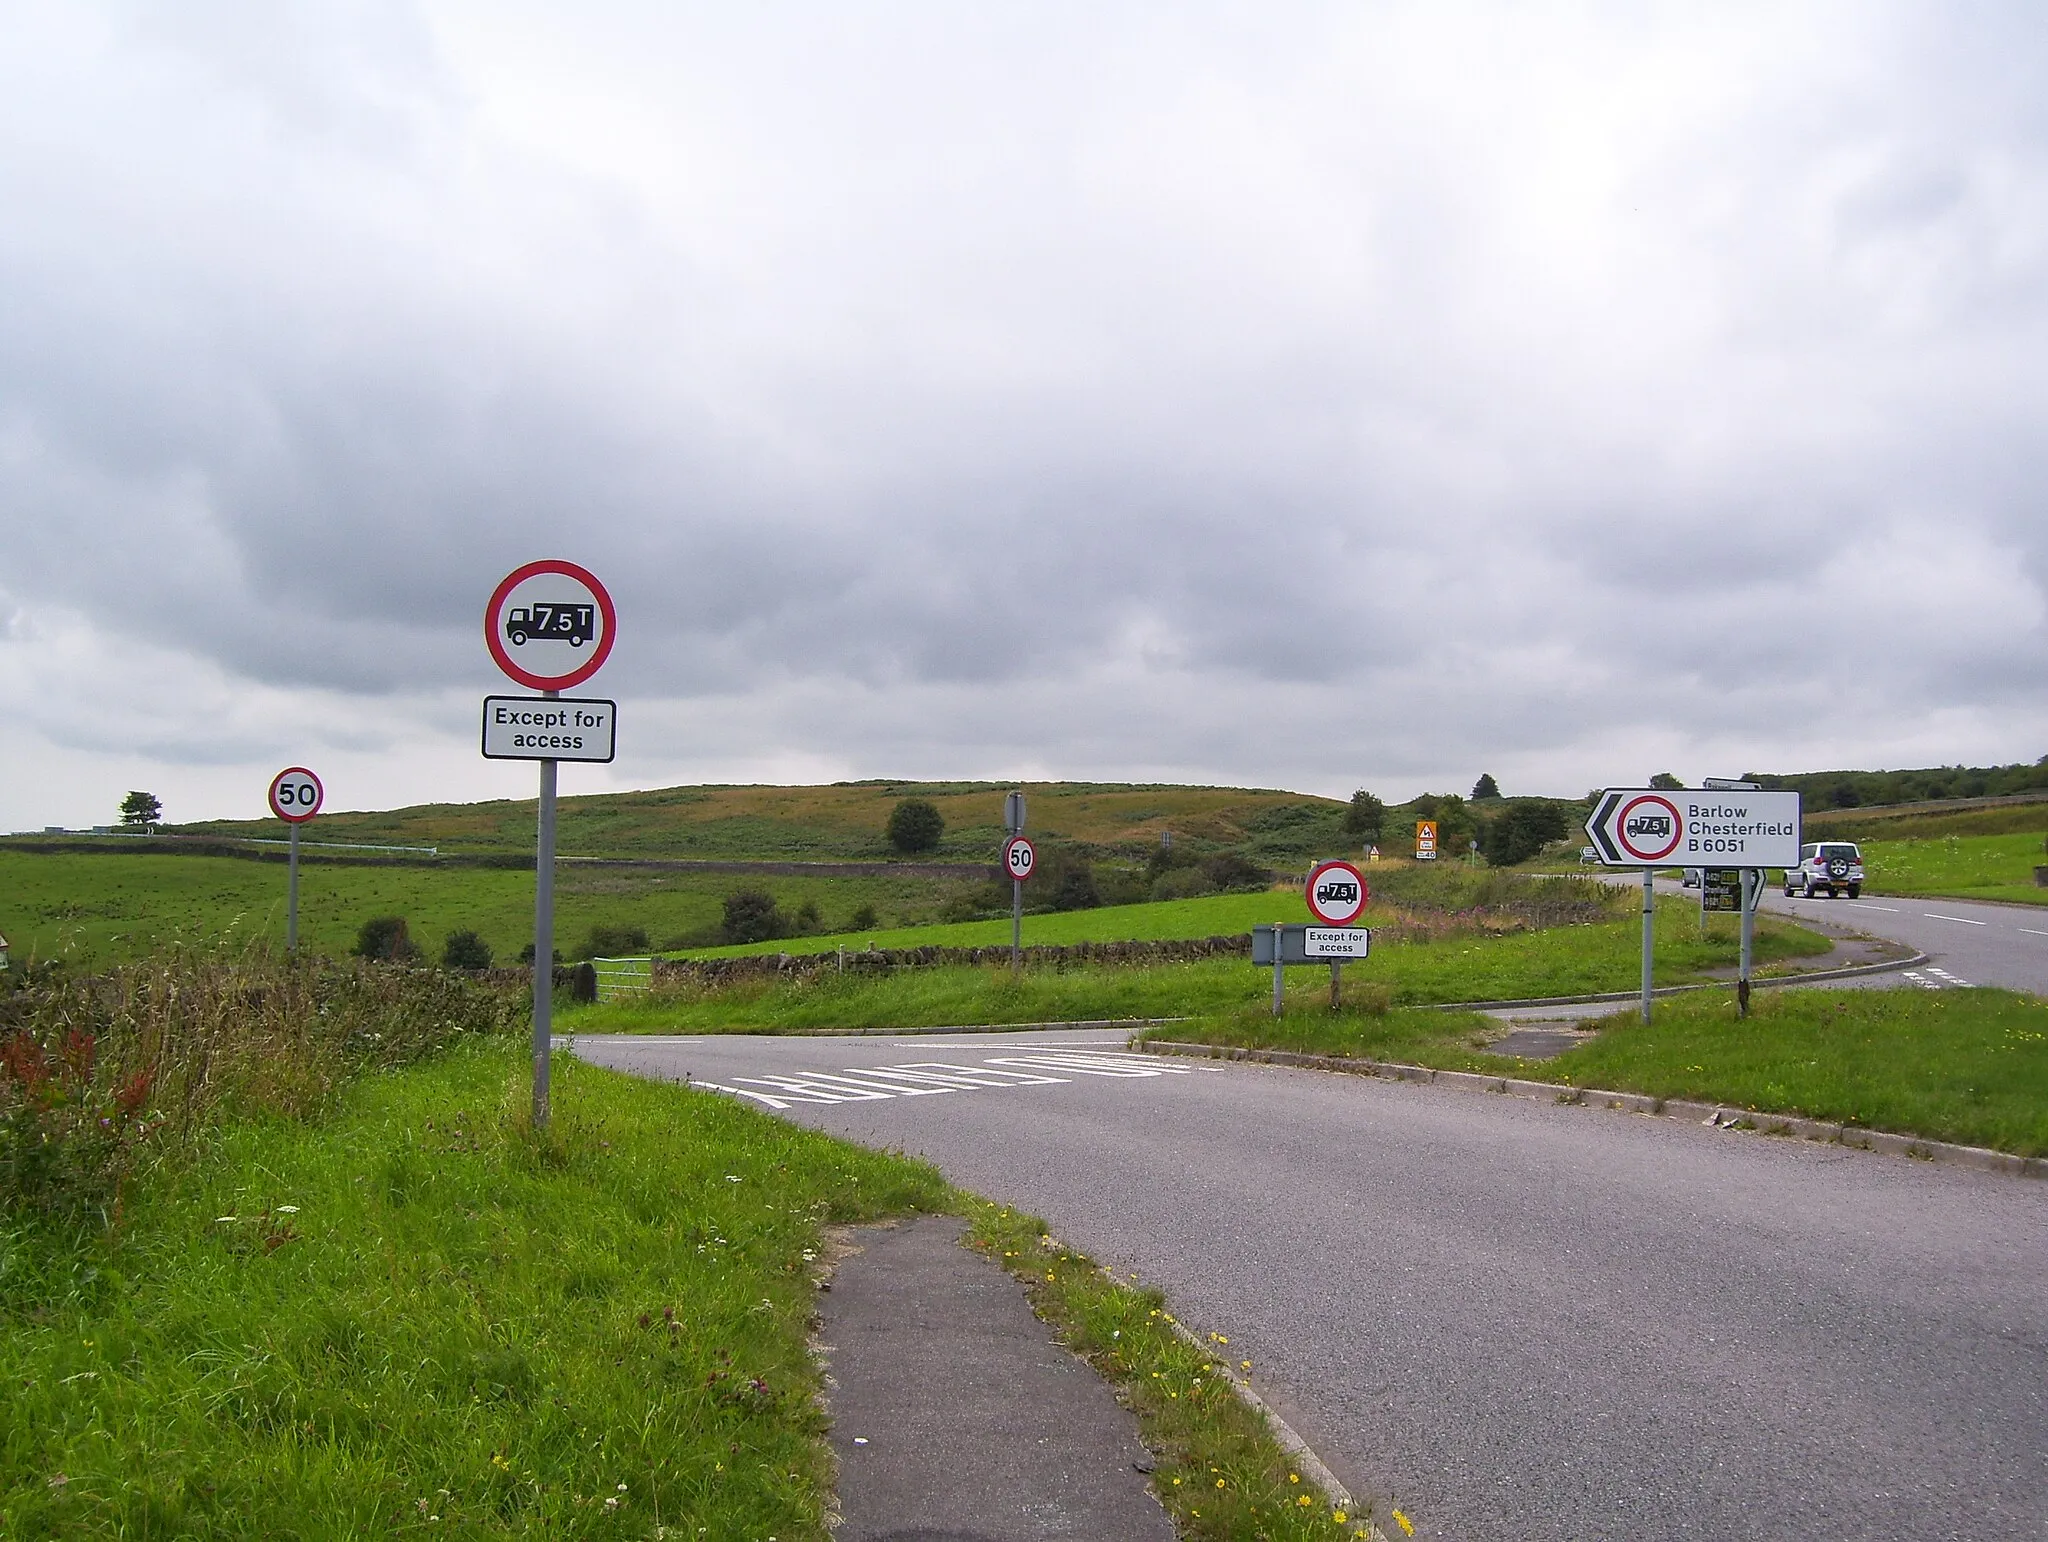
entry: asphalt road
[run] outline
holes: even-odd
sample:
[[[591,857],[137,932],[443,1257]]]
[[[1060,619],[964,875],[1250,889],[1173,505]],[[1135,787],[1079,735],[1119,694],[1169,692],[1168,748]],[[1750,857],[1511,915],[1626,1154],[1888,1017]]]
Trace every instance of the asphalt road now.
[[[1950,978],[1932,975],[1910,983],[1925,984],[1931,979],[1937,987],[1968,983],[2048,995],[2048,908],[1892,897],[1865,892],[1859,899],[1785,898],[1779,889],[1768,889],[1763,900],[1766,910],[1803,920],[1814,918],[1901,942],[1929,955],[1932,963]],[[1676,890],[1678,885],[1659,879],[1659,892]]]
[[[933,1159],[956,1183],[1043,1215],[1062,1238],[1166,1291],[1191,1326],[1223,1333],[1273,1401],[1356,1492],[1401,1504],[1424,1538],[1482,1542],[1763,1537],[2009,1541],[2048,1537],[2048,1184],[1611,1112],[1323,1073],[1118,1055],[1116,1034],[883,1038],[580,1039],[585,1058],[647,1074],[715,1083],[793,1120]]]

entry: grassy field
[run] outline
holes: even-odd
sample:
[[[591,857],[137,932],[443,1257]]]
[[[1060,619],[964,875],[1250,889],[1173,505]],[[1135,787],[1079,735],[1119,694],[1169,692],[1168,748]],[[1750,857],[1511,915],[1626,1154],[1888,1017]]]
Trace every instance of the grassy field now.
[[[558,1061],[555,1128],[542,1140],[520,1127],[525,1084],[517,1045],[501,1040],[355,1085],[332,1119],[231,1124],[203,1159],[144,1188],[112,1243],[67,1242],[17,1222],[1,1228],[0,1378],[11,1390],[0,1415],[0,1534],[12,1536],[389,1536],[419,1532],[607,1538],[682,1536],[822,1538],[830,1484],[806,1338],[821,1225],[953,1203],[931,1168],[833,1141],[718,1099]]]
[[[884,836],[890,811],[901,797],[926,797],[941,811],[947,829],[935,858],[956,861],[994,861],[1001,845],[1004,796],[1012,784],[878,781],[806,787],[704,786],[562,798],[559,807],[559,851],[580,855],[809,860],[885,860],[893,855]],[[1352,845],[1337,833],[1343,805],[1329,799],[1275,790],[1090,783],[1026,784],[1033,837],[1148,854],[1168,831],[1178,840],[1289,856]],[[436,846],[445,851],[519,851],[532,849],[537,806],[529,799],[475,804],[427,805],[385,812],[326,813],[309,829],[322,839]],[[208,821],[175,827],[195,833],[277,836],[275,820]]]
[[[782,1032],[824,1028],[882,1028],[1187,1016],[1229,1012],[1270,999],[1270,972],[1251,967],[1247,957],[1148,966],[1078,965],[1011,973],[1003,964],[895,970],[886,974],[825,971],[799,978],[755,977],[711,988],[686,985],[662,989],[641,1001],[600,1003],[566,1009],[556,1021],[561,1032]],[[1376,943],[1372,959],[1345,969],[1346,989],[1406,1004],[1584,994],[1627,989],[1639,978],[1639,926],[1628,920],[1494,935],[1473,931]],[[1720,917],[1703,937],[1692,908],[1675,902],[1658,910],[1658,983],[1681,983],[1735,963],[1734,918]],[[1769,918],[1758,927],[1758,960],[1781,965],[1831,949],[1828,938]],[[1319,965],[1289,971],[1290,1000],[1327,1000],[1328,972]]]
[[[1153,1037],[1387,1059],[1787,1113],[2034,1155],[2048,1154],[2048,1001],[1992,990],[1912,991],[1802,989],[1758,993],[1749,1019],[1737,1016],[1731,993],[1710,992],[1659,1001],[1647,1026],[1629,1012],[1591,1020],[1600,1036],[1552,1060],[1526,1061],[1486,1055],[1479,1048],[1500,1026],[1473,1015],[1393,1011],[1317,1012],[1306,1003],[1277,1020],[1250,1010],[1152,1031]]]
[[[81,964],[103,964],[146,955],[171,940],[284,939],[285,866],[224,857],[136,855],[118,852],[43,854],[0,848],[0,927],[17,959],[63,957]],[[595,924],[641,924],[655,944],[708,929],[718,922],[724,895],[744,887],[766,889],[791,914],[807,901],[817,904],[827,925],[846,926],[857,907],[868,903],[885,919],[912,921],[937,915],[950,895],[971,886],[924,879],[787,877],[563,866],[557,872],[557,945],[571,952]],[[478,931],[505,963],[532,939],[534,877],[530,870],[306,863],[301,869],[301,942],[310,949],[338,955],[348,950],[363,922],[380,914],[407,916],[414,940],[435,958],[447,933],[466,927]]]
[[[1871,840],[1861,843],[1871,892],[1883,894],[1991,899],[2033,904],[2048,904],[2048,890],[2034,884],[2033,868],[2048,863],[2039,829],[2023,833],[1930,836],[1897,840]]]

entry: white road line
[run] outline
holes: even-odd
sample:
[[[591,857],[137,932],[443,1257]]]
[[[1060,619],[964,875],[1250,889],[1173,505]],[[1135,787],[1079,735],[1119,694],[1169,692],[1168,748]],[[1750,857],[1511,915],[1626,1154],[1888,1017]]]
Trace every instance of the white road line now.
[[[1959,923],[1982,926],[1990,923],[1984,921],[1967,918],[1944,915],[1933,913],[1922,913],[1924,918],[1937,919]]]
[[[2021,932],[2030,935],[2048,937],[2048,931],[2042,931],[2026,928],[2017,928]]]
[[[1970,982],[1947,971],[1937,966],[1930,966],[1929,972],[1938,977],[1946,984],[1962,988],[1973,988]]]
[[[1918,971],[1905,971],[1902,978],[1923,989],[1937,991],[1942,988],[1941,982],[1925,977]]]
[[[1897,907],[1890,907],[1872,904],[1867,902],[1849,901],[1849,905],[1853,908],[1866,908],[1891,913],[1900,913]]]
[[[732,1085],[702,1080],[693,1084],[699,1088],[749,1098],[779,1111],[800,1104],[832,1104],[922,1096],[962,1091],[1070,1084],[1076,1075],[1122,1078],[1148,1078],[1191,1074],[1196,1068],[1122,1052],[1093,1053],[1079,1048],[990,1057],[975,1065],[930,1061],[874,1067],[853,1067],[837,1072],[805,1071],[736,1077]]]

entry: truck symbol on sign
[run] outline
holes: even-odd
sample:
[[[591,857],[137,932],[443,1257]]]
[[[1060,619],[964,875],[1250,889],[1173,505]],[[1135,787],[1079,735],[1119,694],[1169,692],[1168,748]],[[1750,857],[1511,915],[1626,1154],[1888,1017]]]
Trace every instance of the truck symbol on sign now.
[[[1328,879],[1318,884],[1315,893],[1318,904],[1354,904],[1358,898],[1360,885],[1352,881],[1340,879]]]
[[[1633,816],[1625,823],[1625,833],[1632,837],[1667,837],[1671,834],[1672,824],[1671,815],[1646,813]]]
[[[513,608],[506,617],[505,626],[507,637],[514,646],[522,646],[531,638],[566,641],[573,647],[581,647],[595,635],[595,606],[587,603],[536,602],[529,607]]]

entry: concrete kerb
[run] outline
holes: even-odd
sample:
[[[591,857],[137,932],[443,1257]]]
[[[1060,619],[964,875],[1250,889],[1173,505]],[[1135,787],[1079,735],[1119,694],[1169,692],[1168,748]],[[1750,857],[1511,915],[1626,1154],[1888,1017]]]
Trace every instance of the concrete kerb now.
[[[1930,955],[1918,952],[1902,959],[1787,975],[1751,976],[1752,988],[1802,985],[1907,970],[1930,962]],[[1455,1011],[1491,1011],[1503,1009],[1630,1002],[1642,999],[1640,990],[1582,995],[1429,1004],[1428,1010]],[[1653,998],[1665,998],[1683,994],[1714,990],[1734,990],[1734,981],[1717,981],[1653,988]]]
[[[1639,1094],[1350,1057],[1160,1041],[1135,1041],[1132,1047],[1145,1052],[1269,1064],[1438,1085],[1455,1090],[1483,1092],[1653,1116],[1686,1119],[1708,1127],[1790,1137],[2029,1178],[2048,1179],[2048,1160],[1795,1116]]]

